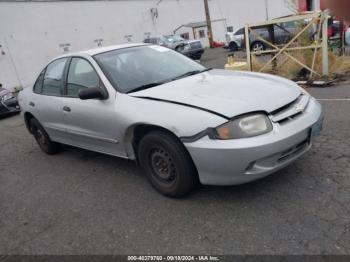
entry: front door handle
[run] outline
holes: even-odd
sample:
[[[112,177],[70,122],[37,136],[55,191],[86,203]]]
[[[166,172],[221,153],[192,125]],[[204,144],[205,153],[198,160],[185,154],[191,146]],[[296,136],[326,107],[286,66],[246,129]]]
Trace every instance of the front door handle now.
[[[29,106],[34,107],[35,107],[35,106],[34,102],[29,102]]]
[[[63,109],[63,111],[67,112],[71,112],[71,108],[67,106],[64,106]]]

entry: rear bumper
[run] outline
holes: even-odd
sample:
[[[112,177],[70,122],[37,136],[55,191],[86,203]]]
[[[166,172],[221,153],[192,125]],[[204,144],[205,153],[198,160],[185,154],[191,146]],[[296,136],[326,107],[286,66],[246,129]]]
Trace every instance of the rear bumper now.
[[[184,143],[189,152],[197,168],[200,180],[202,184],[211,185],[234,185],[246,183],[265,177],[285,167],[293,162],[304,154],[311,148],[312,142],[314,137],[319,134],[323,120],[321,107],[319,103],[312,99],[306,113],[299,118],[285,125],[274,124],[274,130],[268,134],[252,138],[223,141],[209,139],[205,137],[193,143]]]

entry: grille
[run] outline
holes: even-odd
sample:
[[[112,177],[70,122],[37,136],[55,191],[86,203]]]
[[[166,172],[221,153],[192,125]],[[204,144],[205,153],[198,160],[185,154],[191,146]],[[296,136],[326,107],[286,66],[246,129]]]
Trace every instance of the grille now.
[[[304,95],[300,95],[297,99],[290,103],[276,110],[271,113],[273,122],[281,124],[285,124],[289,122],[294,120],[306,112],[304,111],[306,110],[310,100],[310,96],[302,94]]]

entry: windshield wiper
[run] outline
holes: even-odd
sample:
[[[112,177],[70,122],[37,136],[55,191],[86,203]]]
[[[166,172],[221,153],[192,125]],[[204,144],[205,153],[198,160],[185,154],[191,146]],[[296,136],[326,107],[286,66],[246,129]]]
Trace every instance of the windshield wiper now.
[[[163,82],[156,82],[143,85],[142,85],[131,90],[127,92],[128,94],[131,93],[144,90],[147,89],[157,86],[161,85],[167,82],[165,82],[165,81]]]
[[[212,70],[212,68],[205,68],[207,69],[200,70],[196,70],[187,72],[181,75],[171,79],[171,81],[173,81],[183,78],[194,75],[198,74]]]

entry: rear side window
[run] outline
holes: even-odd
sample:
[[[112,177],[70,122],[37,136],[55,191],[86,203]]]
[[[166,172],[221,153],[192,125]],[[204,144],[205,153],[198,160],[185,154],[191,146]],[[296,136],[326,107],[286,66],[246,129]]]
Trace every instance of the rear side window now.
[[[42,89],[43,81],[45,70],[43,70],[40,74],[36,81],[34,85],[33,90],[36,93],[41,93]]]
[[[42,93],[52,95],[60,95],[61,93],[61,89],[63,86],[63,76],[67,58],[63,58],[54,61],[50,64],[48,66],[45,73],[43,82]]]
[[[82,89],[92,87],[99,87],[100,80],[98,75],[93,68],[89,62],[84,59],[80,58],[73,58],[70,65],[69,70],[67,84],[67,96],[78,97],[79,90]]]
[[[286,22],[278,24],[282,27],[287,28],[296,28],[297,26],[296,22],[292,21],[293,22]]]

